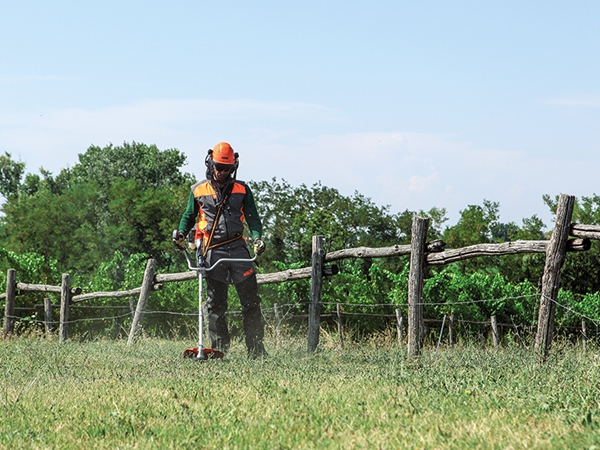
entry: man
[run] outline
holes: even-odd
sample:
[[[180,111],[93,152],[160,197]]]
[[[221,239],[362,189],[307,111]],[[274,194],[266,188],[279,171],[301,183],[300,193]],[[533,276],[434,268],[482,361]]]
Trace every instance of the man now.
[[[228,143],[221,142],[208,152],[205,162],[207,168],[206,179],[192,186],[187,207],[181,219],[175,244],[185,249],[185,236],[196,225],[195,239],[199,266],[210,267],[223,258],[236,258],[249,259],[250,257],[243,231],[245,221],[252,235],[255,255],[259,255],[264,251],[265,245],[261,238],[262,226],[250,188],[242,181],[236,180],[238,165],[238,155]],[[252,262],[222,262],[213,270],[206,272],[207,292],[207,306],[210,338],[212,348],[226,352],[230,344],[230,337],[225,316],[228,306],[227,300],[229,280],[233,283],[239,296],[242,308],[244,334],[249,356],[253,358],[267,356],[263,344],[264,329],[255,270]]]

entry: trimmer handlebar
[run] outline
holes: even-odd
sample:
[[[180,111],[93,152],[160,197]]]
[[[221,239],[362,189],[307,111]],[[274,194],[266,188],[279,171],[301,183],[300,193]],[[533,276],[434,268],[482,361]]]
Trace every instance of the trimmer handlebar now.
[[[215,264],[208,268],[204,267],[197,267],[193,266],[192,260],[188,252],[184,249],[182,249],[186,258],[188,265],[188,269],[195,271],[208,272],[212,270],[218,266],[222,262],[254,262],[257,258],[256,254],[253,258],[223,258],[216,261]]]
[[[187,261],[189,269],[195,271],[199,272],[203,274],[214,269],[216,267],[222,262],[254,262],[258,256],[256,255],[252,258],[223,258],[218,260],[213,266],[208,268],[204,267],[197,267],[193,265],[192,260],[187,250],[183,247],[179,245],[174,246],[183,252]],[[182,238],[184,236],[177,230],[173,230],[173,238],[174,242]]]

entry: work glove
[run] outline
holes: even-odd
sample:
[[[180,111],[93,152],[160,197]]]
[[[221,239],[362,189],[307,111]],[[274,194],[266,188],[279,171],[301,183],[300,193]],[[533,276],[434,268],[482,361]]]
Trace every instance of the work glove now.
[[[174,244],[177,249],[181,250],[185,250],[186,246],[185,240],[185,236],[177,230],[174,230],[173,233],[172,239]]]
[[[266,247],[265,243],[259,238],[254,239],[253,247],[255,255],[259,255],[263,253]]]

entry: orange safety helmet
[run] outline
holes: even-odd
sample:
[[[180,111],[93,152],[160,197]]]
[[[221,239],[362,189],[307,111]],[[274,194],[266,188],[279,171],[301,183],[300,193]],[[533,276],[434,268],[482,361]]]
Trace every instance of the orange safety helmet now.
[[[233,149],[229,143],[225,142],[219,142],[213,149],[209,149],[205,160],[205,164],[207,168],[206,176],[207,180],[212,178],[214,165],[217,164],[230,165],[232,169],[230,176],[230,181],[235,180],[237,172],[239,155]]]
[[[212,159],[215,163],[233,165],[237,160],[237,156],[232,148],[229,143],[225,142],[220,142],[213,148],[212,153]]]

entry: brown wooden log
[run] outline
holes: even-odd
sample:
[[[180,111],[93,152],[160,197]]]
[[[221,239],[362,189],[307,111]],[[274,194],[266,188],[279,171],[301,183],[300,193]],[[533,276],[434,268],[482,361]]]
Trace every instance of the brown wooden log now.
[[[59,342],[65,342],[68,337],[68,328],[69,310],[71,299],[70,276],[69,274],[62,274],[61,295],[60,317],[59,332]]]
[[[265,284],[276,283],[301,279],[310,278],[312,271],[312,267],[305,267],[307,268],[296,269],[292,269],[284,271],[274,273],[266,274],[257,274],[257,280],[258,284]]]
[[[453,327],[454,323],[454,311],[451,311],[449,322],[449,335],[448,337],[449,341],[449,345],[452,346],[454,345],[454,331]]]
[[[3,337],[6,338],[14,332],[15,297],[16,283],[16,269],[8,269],[7,274],[5,302],[5,311],[3,329]]]
[[[281,317],[278,305],[276,302],[274,305],[275,327],[275,343],[277,347],[279,346],[281,338],[281,328],[280,330],[281,322]]]
[[[336,303],[336,310],[337,322],[339,339],[340,343],[340,347],[343,349],[344,345],[343,338],[343,327],[342,320],[341,307],[339,303]]]
[[[72,298],[72,303],[77,303],[89,300],[103,298],[119,298],[135,296],[139,295],[141,291],[142,287],[124,291],[102,292],[97,292],[77,295]],[[154,291],[162,290],[164,286],[162,283],[156,283],[151,286],[151,290]]]
[[[124,291],[104,292],[97,292],[78,295],[73,297],[72,300],[73,303],[77,303],[85,301],[94,299],[107,298],[120,298],[125,297],[136,296],[140,293],[142,288],[140,287],[129,290]]]
[[[127,345],[131,345],[134,341],[136,333],[140,324],[144,312],[145,312],[150,292],[152,289],[155,272],[156,262],[154,259],[148,259],[143,278],[142,284],[136,309],[129,336]]]
[[[311,283],[311,289],[309,309],[309,323],[307,349],[309,353],[314,352],[317,348],[319,341],[322,292],[323,264],[325,252],[323,246],[323,236],[313,236],[312,241],[312,260]]]
[[[34,284],[18,282],[16,287],[20,290],[24,292],[44,292],[55,293],[59,294],[62,293],[62,286],[57,286],[38,284]],[[82,293],[82,289],[78,287],[72,287],[71,290],[71,295],[78,295]]]
[[[155,274],[155,280],[157,283],[172,282],[177,282],[191,280],[197,280],[198,276],[196,271],[190,271],[186,272],[169,274]]]
[[[493,337],[493,344],[495,349],[499,348],[500,344],[500,337],[498,331],[498,326],[497,319],[496,315],[492,315],[490,320]]]
[[[376,258],[396,256],[408,255],[411,249],[411,245],[397,245],[389,247],[377,248],[362,247],[339,250],[327,253],[325,256],[325,262],[329,262],[349,258]]]
[[[413,357],[418,356],[421,352],[422,343],[424,336],[423,307],[422,302],[423,283],[426,249],[426,239],[429,222],[429,220],[415,216],[413,219],[412,228],[411,251],[408,285],[408,356]]]
[[[600,240],[600,225],[589,225],[574,223],[570,224],[570,235],[577,237],[598,240]]]
[[[270,284],[309,278],[311,277],[312,267],[304,267],[306,268],[284,270],[284,271],[265,274],[257,274],[257,284]],[[193,271],[188,272],[169,274],[157,274],[155,277],[156,282],[160,283],[185,281],[195,279],[197,279],[197,273]]]
[[[18,282],[17,284],[17,288],[23,291],[36,292],[43,292],[56,293],[60,294],[62,291],[62,286],[54,286],[50,285],[34,284]]]
[[[429,253],[426,257],[426,261],[428,265],[441,265],[482,256],[494,256],[527,253],[545,253],[549,242],[545,240],[531,241],[518,240],[513,242],[500,243],[478,244],[457,249],[452,249],[437,253]]]
[[[395,311],[396,316],[397,336],[398,344],[399,348],[401,348],[403,343],[403,337],[402,333],[403,319],[401,310],[398,307]]]
[[[45,332],[48,336],[52,334],[52,303],[50,298],[44,298],[44,314]]]
[[[541,295],[538,319],[538,325],[534,348],[544,362],[547,357],[552,343],[554,324],[554,319],[559,286],[560,272],[565,259],[568,239],[575,199],[572,195],[561,194],[559,198],[556,213],[555,224],[547,251],[544,272],[542,279]]]

